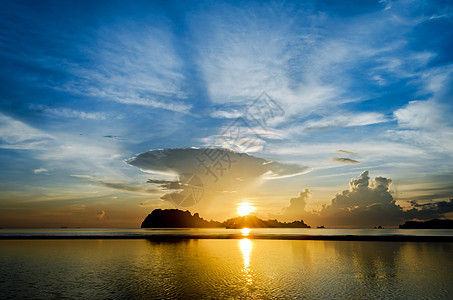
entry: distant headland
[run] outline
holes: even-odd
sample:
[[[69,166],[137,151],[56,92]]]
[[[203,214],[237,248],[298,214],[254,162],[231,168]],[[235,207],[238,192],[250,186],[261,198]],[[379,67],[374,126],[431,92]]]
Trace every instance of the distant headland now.
[[[149,214],[141,224],[141,228],[232,228],[236,229],[241,228],[312,228],[306,224],[302,220],[289,223],[280,222],[276,220],[264,220],[252,215],[243,216],[229,219],[223,222],[213,221],[214,220],[208,221],[200,217],[198,213],[192,214],[188,211],[184,211],[177,209],[155,209]]]
[[[312,228],[306,224],[305,224],[303,220],[291,222],[292,223],[280,222],[275,219],[273,220],[263,220],[255,216],[251,215],[247,215],[245,216],[232,218],[227,220],[223,223],[226,228],[238,229],[239,228]]]
[[[426,221],[408,221],[398,227],[401,229],[453,229],[453,220],[445,219],[442,220],[438,219],[432,219],[434,220]]]

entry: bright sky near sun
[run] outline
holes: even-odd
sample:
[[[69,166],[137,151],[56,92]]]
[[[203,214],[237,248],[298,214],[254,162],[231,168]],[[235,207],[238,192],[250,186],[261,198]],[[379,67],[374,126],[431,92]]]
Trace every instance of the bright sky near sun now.
[[[247,215],[251,213],[255,210],[253,206],[249,203],[247,202],[243,202],[238,204],[238,208],[237,211],[239,216],[243,216]]]
[[[263,218],[306,219],[317,225],[360,226],[365,219],[375,226],[388,219],[395,226],[404,219],[438,217],[452,212],[453,148],[452,90],[453,56],[453,6],[443,1],[289,1],[4,1],[0,3],[0,186],[0,227],[137,227],[153,208],[183,208],[220,221],[252,212]],[[222,152],[223,165],[213,165],[216,178],[203,166],[201,149],[209,146],[245,152],[250,156],[230,156]],[[262,103],[274,105],[274,114],[267,114],[264,123],[247,113],[263,92],[270,97]],[[244,120],[241,143],[232,143],[221,136],[238,120]],[[360,207],[354,217],[337,219],[337,212],[350,210]],[[375,219],[366,216],[371,210],[386,212]],[[426,208],[423,217],[416,212]],[[162,152],[157,149],[180,149]]]

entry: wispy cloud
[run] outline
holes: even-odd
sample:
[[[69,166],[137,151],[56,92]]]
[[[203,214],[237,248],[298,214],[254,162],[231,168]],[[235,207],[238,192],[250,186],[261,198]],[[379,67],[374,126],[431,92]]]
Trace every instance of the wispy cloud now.
[[[0,147],[4,148],[17,149],[35,149],[40,148],[41,144],[46,141],[53,139],[52,136],[40,130],[34,128],[18,120],[12,118],[0,113],[0,138],[3,142]]]
[[[361,163],[393,178],[397,182],[408,174],[415,179],[452,169],[453,125],[451,120],[452,104],[451,5],[444,2],[382,1],[370,5],[357,5],[352,9],[345,10],[329,3],[293,3],[219,2],[214,5],[187,6],[179,3],[142,2],[132,5],[118,2],[110,3],[105,11],[102,3],[89,8],[76,2],[54,4],[51,9],[33,9],[25,2],[8,2],[0,14],[0,61],[4,62],[0,71],[0,146],[6,167],[3,174],[12,190],[21,181],[36,184],[28,194],[38,194],[45,189],[43,181],[54,189],[42,198],[50,199],[56,195],[94,193],[121,195],[123,191],[142,202],[145,198],[157,205],[160,194],[146,181],[149,177],[123,162],[125,157],[154,148],[218,147],[260,153],[265,162],[258,161],[259,176],[249,176],[260,180],[298,174],[307,171],[306,164],[314,167],[319,183],[307,176],[300,179],[328,190],[345,183],[338,178],[357,173]],[[264,90],[285,112],[261,128],[246,116],[247,108]],[[300,183],[299,178],[277,181],[267,180],[259,192],[276,191],[287,195]],[[249,123],[239,128],[241,134],[236,141],[228,126],[241,116]],[[222,199],[231,206],[227,197],[233,190],[236,197],[242,190],[230,188],[243,180],[238,172]],[[114,215],[109,207],[97,204],[87,215],[95,220],[97,211],[108,211],[109,218]],[[150,181],[158,190],[175,185],[175,177],[165,182]],[[276,161],[291,163],[299,167],[278,169]],[[442,192],[413,191],[421,197]],[[181,170],[167,168],[163,171],[178,176]],[[52,213],[69,214],[63,210]]]
[[[223,110],[219,110],[213,111],[210,115],[211,117],[216,118],[220,118],[233,119],[241,117],[245,116],[243,115],[245,114],[241,111],[234,109],[230,111]]]
[[[109,139],[103,139],[97,140],[95,144],[90,137],[68,132],[54,132],[50,134],[26,124],[18,120],[4,115],[0,113],[0,148],[9,149],[28,150],[31,157],[45,162],[45,164],[53,169],[63,170],[74,173],[81,172],[86,172],[103,173],[105,177],[114,178],[123,178],[121,168],[125,166],[121,161],[119,151],[119,145]],[[35,174],[45,173],[44,168],[34,170]]]
[[[253,100],[265,91],[284,105],[291,114],[300,112],[306,108],[337,97],[339,91],[330,85],[317,81],[318,77],[312,73],[306,74],[296,82],[292,79],[296,60],[300,62],[300,48],[313,42],[316,37],[307,32],[302,34],[292,29],[296,24],[288,23],[284,17],[265,13],[261,16],[249,15],[247,10],[235,8],[226,5],[222,10],[222,14],[212,13],[204,12],[190,20],[199,27],[194,29],[197,38],[200,68],[206,82],[210,100],[216,103],[246,103]],[[295,44],[296,39],[302,42]],[[201,24],[204,29],[200,32]]]
[[[158,194],[162,193],[162,191],[158,189],[154,189],[135,184],[130,184],[115,182],[111,182],[99,181],[99,183],[107,187],[115,189],[120,190],[131,192],[135,192],[147,194]]]
[[[310,120],[306,122],[299,126],[292,127],[291,130],[299,132],[307,130],[323,130],[333,128],[338,128],[359,126],[363,126],[382,123],[389,121],[383,114],[372,112],[368,113],[339,113],[332,115],[327,116],[320,119]]]
[[[50,88],[74,97],[88,98],[102,102],[110,101],[128,105],[143,106],[188,114],[192,106],[188,99],[190,93],[183,70],[184,63],[175,48],[176,40],[168,21],[163,19],[152,24],[137,21],[125,22],[108,20],[106,16],[99,16],[100,27],[80,26],[77,34],[70,32],[73,20],[69,20],[67,24],[58,23],[58,18],[50,18],[43,22],[43,17],[40,12],[22,14],[13,9],[11,17],[24,26],[15,26],[20,33],[16,33],[12,30],[5,33],[5,40],[12,41],[10,47],[19,47],[24,50],[20,52],[12,50],[0,52],[0,56],[33,67],[33,71],[24,79],[29,83]],[[99,118],[100,116],[60,110],[49,111],[57,115],[67,115],[71,117],[80,117],[88,119]],[[47,51],[44,56],[40,51],[50,43],[53,37],[58,37],[59,51]],[[40,48],[26,40],[14,38],[21,35],[26,36],[31,33],[44,44]],[[40,23],[39,29],[27,27],[23,19],[31,20],[30,23]],[[42,72],[47,76],[45,80],[41,80]]]
[[[435,55],[429,52],[419,53],[410,53],[410,57],[401,54],[404,50],[404,38],[397,41],[390,41],[383,46],[375,40],[382,40],[392,26],[385,12],[377,12],[367,16],[366,22],[360,18],[348,20],[341,28],[341,35],[336,34],[334,18],[321,14],[310,14],[309,10],[304,11],[291,8],[283,10],[277,4],[267,4],[256,14],[250,14],[250,10],[224,5],[221,13],[204,11],[199,15],[194,15],[191,21],[195,25],[195,35],[198,39],[199,62],[211,100],[216,103],[246,103],[265,91],[284,105],[289,117],[296,115],[305,116],[316,110],[329,110],[344,103],[362,101],[369,97],[355,79],[355,67],[363,69],[363,61],[370,65],[362,71],[371,74],[367,84],[373,83],[373,77],[381,85],[385,83],[389,70],[418,61],[417,65],[424,65]],[[284,16],[295,14],[306,15],[305,22],[290,21]],[[322,29],[332,26],[331,35]],[[280,15],[274,15],[272,11],[279,11]],[[403,76],[410,76],[407,70]],[[394,61],[394,68],[389,63]],[[365,37],[363,31],[369,32]]]
[[[44,168],[41,168],[33,170],[34,174],[48,174],[48,170]]]
[[[333,157],[330,159],[334,162],[348,164],[361,164],[361,162],[353,159],[347,158],[335,157]]]
[[[92,59],[98,61],[96,65],[73,69],[74,74],[82,80],[83,86],[75,86],[69,81],[63,88],[73,92],[80,91],[85,94],[104,100],[136,105],[146,106],[178,112],[188,112],[192,106],[184,101],[188,95],[182,88],[185,79],[182,70],[182,61],[173,48],[174,38],[169,28],[163,25],[158,28],[149,26],[142,26],[135,23],[128,27],[114,28],[105,28],[97,33],[99,40],[96,52],[92,52]]]
[[[343,150],[338,150],[334,151],[336,152],[348,155],[356,156],[360,156],[360,154],[349,151]]]
[[[103,120],[107,119],[107,114],[102,112],[86,112],[78,110],[67,108],[62,108],[48,107],[39,105],[37,106],[32,106],[32,109],[35,109],[43,113],[51,115],[56,117],[67,118],[71,119],[72,118],[76,118],[84,120]]]

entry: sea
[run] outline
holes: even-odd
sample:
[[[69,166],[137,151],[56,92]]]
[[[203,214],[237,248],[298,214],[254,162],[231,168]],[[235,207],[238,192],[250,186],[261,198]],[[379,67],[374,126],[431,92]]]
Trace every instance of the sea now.
[[[0,299],[447,299],[453,296],[453,230],[361,229],[252,229],[248,230],[222,229],[69,229],[47,230],[13,230],[1,229],[0,234]],[[441,237],[433,241],[421,237]],[[420,237],[416,242],[406,237]]]

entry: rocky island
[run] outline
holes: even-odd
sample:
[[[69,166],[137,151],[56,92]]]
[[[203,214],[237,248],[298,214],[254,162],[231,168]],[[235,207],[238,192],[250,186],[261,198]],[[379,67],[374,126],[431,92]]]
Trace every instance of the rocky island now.
[[[141,228],[207,228],[226,227],[221,223],[213,220],[209,221],[200,218],[198,212],[193,215],[188,211],[184,211],[176,209],[155,209],[145,218],[141,225]]]
[[[141,228],[231,228],[235,229],[244,228],[312,228],[304,223],[303,220],[291,222],[291,223],[280,222],[276,220],[264,220],[252,215],[243,216],[229,219],[223,222],[213,221],[214,220],[208,221],[200,217],[198,213],[192,214],[188,211],[184,211],[177,209],[155,209],[149,214],[141,224]]]

